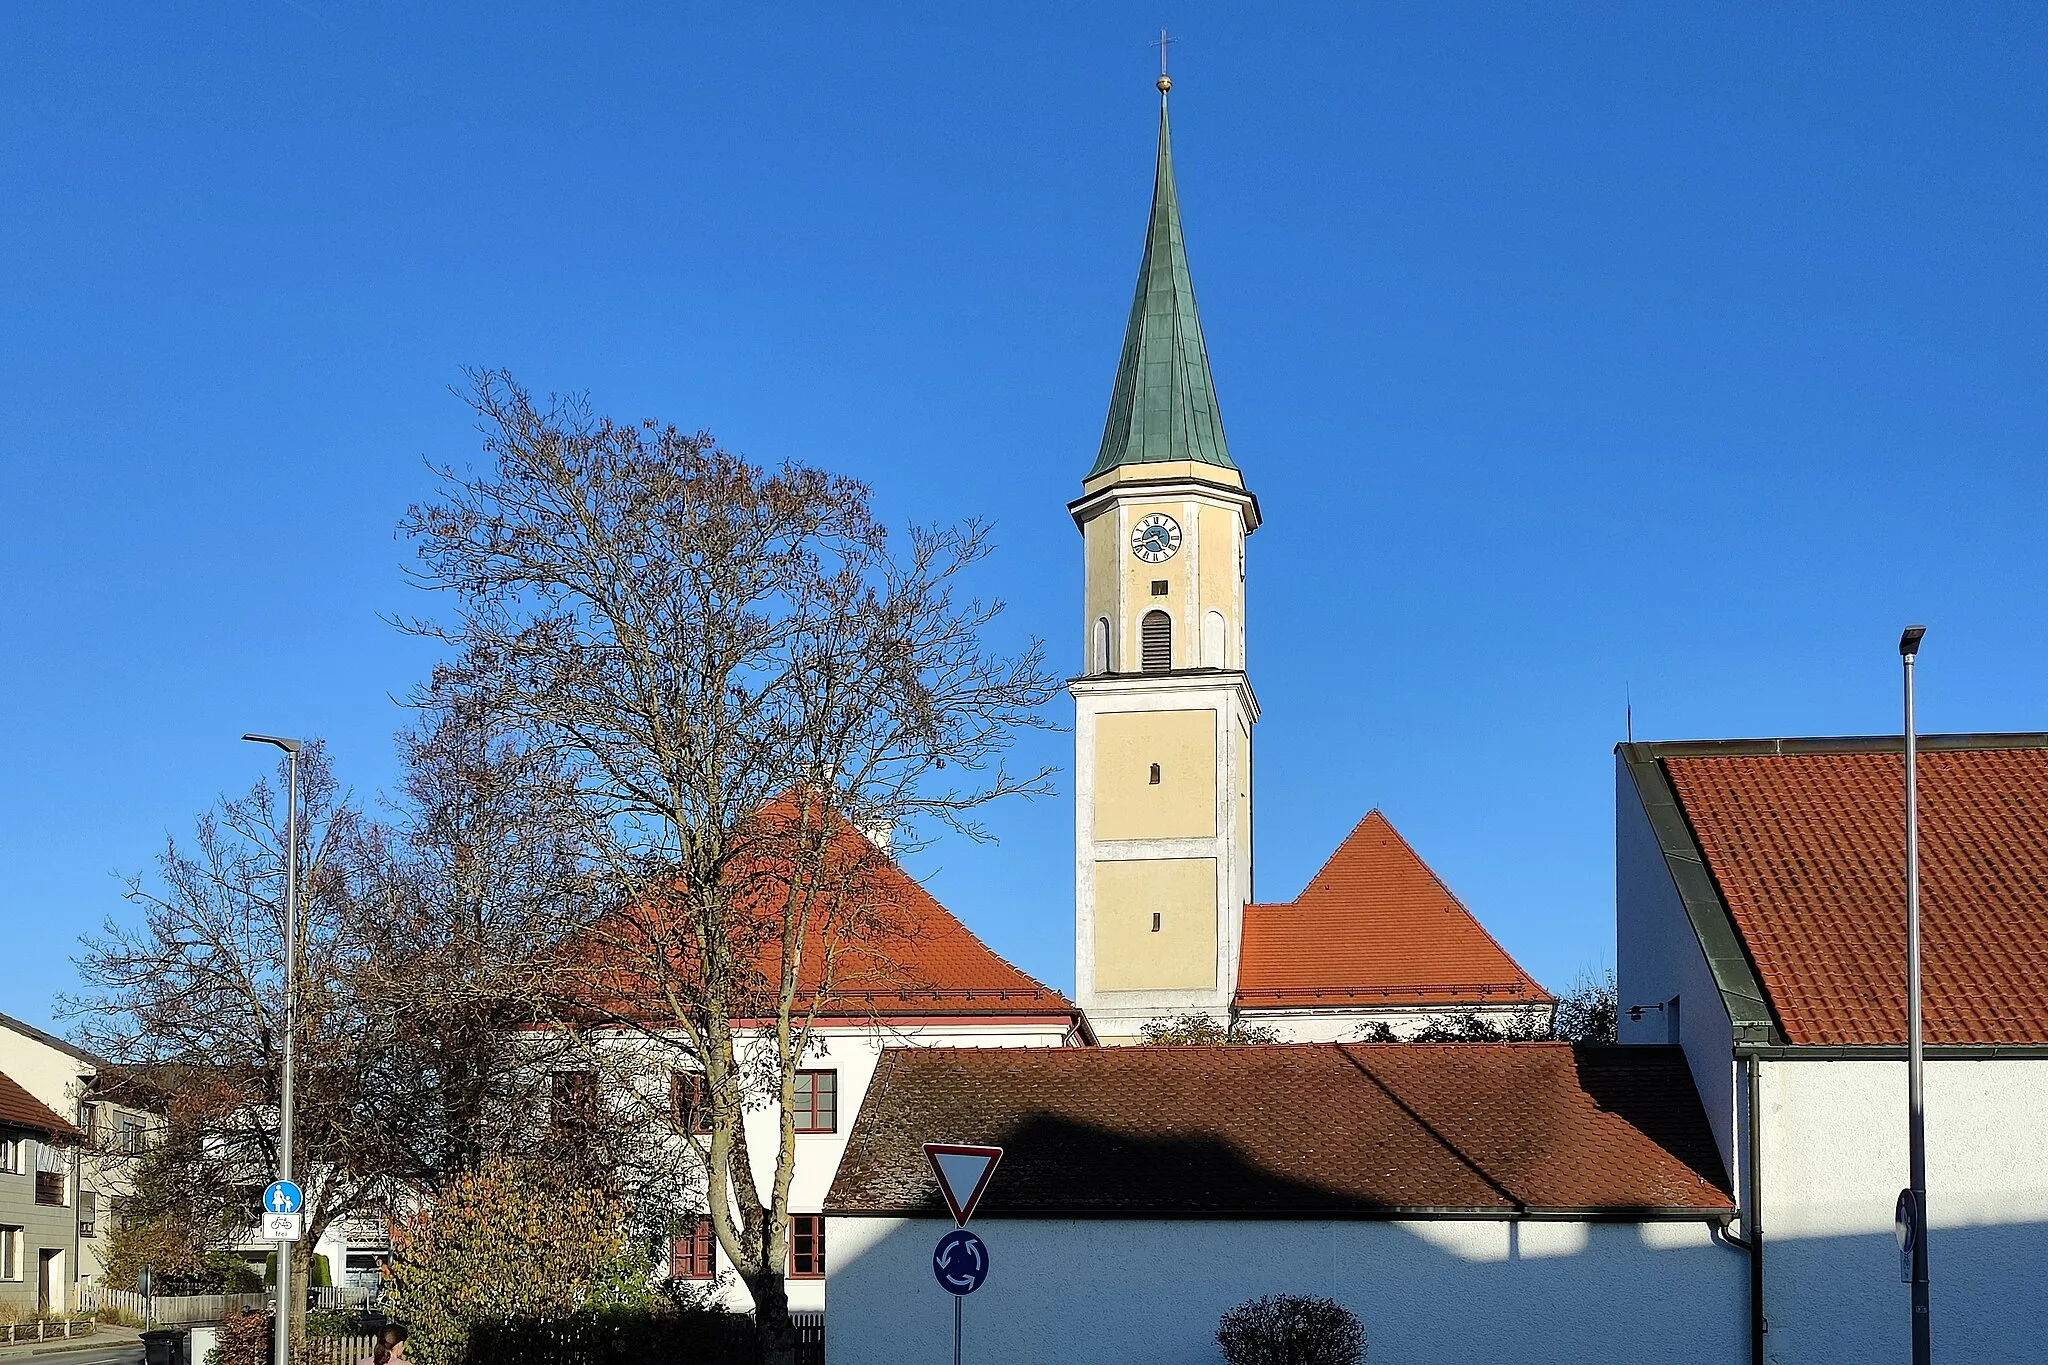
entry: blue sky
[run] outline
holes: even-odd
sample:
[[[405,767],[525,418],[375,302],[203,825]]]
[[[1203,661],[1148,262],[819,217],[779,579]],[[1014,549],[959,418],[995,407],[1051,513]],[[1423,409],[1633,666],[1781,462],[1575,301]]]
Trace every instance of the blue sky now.
[[[12,6],[0,21],[0,564],[13,616],[0,684],[0,1011],[46,1021],[81,931],[122,910],[120,884],[202,808],[263,769],[243,730],[323,734],[360,794],[391,783],[399,697],[433,660],[382,618],[420,608],[393,525],[431,486],[425,462],[471,458],[477,441],[450,388],[466,365],[506,366],[538,390],[588,390],[603,411],[706,427],[759,460],[804,459],[866,478],[892,520],[994,517],[1002,546],[984,581],[1010,600],[1004,637],[1045,636],[1061,668],[1080,663],[1079,540],[1064,512],[1098,442],[1150,193],[1155,30],[1174,29],[1176,161],[1191,258],[1231,446],[1267,516],[1249,551],[1251,673],[1259,695],[1258,894],[1289,898],[1366,809],[1380,806],[1507,946],[1547,984],[1612,960],[1612,749],[1629,696],[1644,739],[1895,730],[1897,629],[1924,619],[1923,722],[1933,730],[2048,728],[2042,453],[2048,437],[2048,11],[2026,4],[1457,5],[544,5],[243,0],[215,5]],[[943,900],[1027,971],[1071,987],[1071,806],[1062,798],[996,812],[997,846],[939,845],[917,866]],[[1065,733],[1025,744],[1064,766]]]

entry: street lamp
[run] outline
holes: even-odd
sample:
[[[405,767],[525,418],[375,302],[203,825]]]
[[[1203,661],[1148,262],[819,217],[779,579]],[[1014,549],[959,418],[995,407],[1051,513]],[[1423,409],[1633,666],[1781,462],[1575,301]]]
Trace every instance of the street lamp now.
[[[298,784],[301,740],[245,733],[244,741],[268,744],[284,751],[288,757],[288,798],[286,852],[287,878],[284,946],[285,988],[280,1106],[279,1180],[290,1181],[293,1175],[294,1096],[293,1081],[297,983],[298,891]],[[278,1242],[276,1256],[277,1309],[272,1332],[272,1365],[289,1365],[292,1292],[290,1242]]]
[[[1914,664],[1926,627],[1915,625],[1904,630],[1899,642],[1903,673],[1903,706],[1907,955],[1907,1054],[1909,1125],[1909,1187],[1901,1193],[1897,1210],[1902,1242],[1902,1272],[1911,1282],[1911,1336],[1913,1365],[1931,1365],[1921,989],[1921,962],[1917,809],[1917,739],[1914,704]]]

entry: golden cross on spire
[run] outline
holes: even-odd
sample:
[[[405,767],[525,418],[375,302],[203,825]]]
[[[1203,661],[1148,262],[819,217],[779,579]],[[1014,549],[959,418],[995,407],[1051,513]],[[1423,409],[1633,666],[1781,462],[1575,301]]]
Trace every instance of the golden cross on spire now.
[[[1175,40],[1169,37],[1167,30],[1162,27],[1159,39],[1151,45],[1155,46],[1160,50],[1161,70],[1156,86],[1163,95],[1171,89],[1171,81],[1168,72],[1168,48]]]

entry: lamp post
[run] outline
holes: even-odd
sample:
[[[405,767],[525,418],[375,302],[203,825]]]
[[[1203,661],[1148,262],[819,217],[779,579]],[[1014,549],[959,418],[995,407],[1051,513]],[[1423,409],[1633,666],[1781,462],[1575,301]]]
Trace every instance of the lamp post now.
[[[1913,1365],[1931,1365],[1922,1023],[1919,858],[1917,819],[1917,740],[1914,701],[1914,664],[1926,627],[1915,625],[1904,630],[1899,643],[1903,674],[1903,702],[1907,988],[1907,1064],[1909,1123],[1909,1186],[1900,1196],[1899,1213],[1905,1259],[1902,1270],[1911,1280],[1911,1343]]]
[[[243,740],[272,745],[288,755],[288,792],[286,866],[287,877],[284,946],[285,987],[280,1097],[279,1180],[290,1181],[293,1176],[294,1097],[293,1080],[297,994],[298,882],[298,784],[301,740],[247,733]],[[278,1242],[276,1256],[277,1309],[272,1332],[272,1365],[290,1365],[292,1285],[290,1242]]]

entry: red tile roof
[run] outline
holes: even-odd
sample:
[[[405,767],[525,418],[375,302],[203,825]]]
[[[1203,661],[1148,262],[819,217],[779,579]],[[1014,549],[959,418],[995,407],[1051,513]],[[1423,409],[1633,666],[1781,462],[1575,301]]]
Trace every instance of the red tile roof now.
[[[1799,751],[1799,741],[1782,741],[1783,752],[1664,757],[1663,765],[1788,1043],[1798,1044],[1897,1044],[1904,1040],[1903,764],[1899,739]],[[2014,736],[2008,745],[1945,748],[1943,737],[1929,737],[1919,767],[1925,1040],[1933,1044],[2048,1044],[2048,750],[2041,736]]]
[[[1239,1008],[1386,1005],[1548,1004],[1552,998],[1496,942],[1376,809],[1361,821],[1293,903],[1246,906],[1237,997]]]
[[[1432,1209],[1503,1217],[1529,1211],[1589,1211],[1622,1216],[1713,1216],[1730,1209],[1727,1183],[1684,1059],[1676,1048],[1524,1044],[1346,1044],[1202,1047],[888,1049],[873,1077],[825,1205],[827,1213],[941,1217],[945,1212],[921,1149],[926,1140],[998,1144],[1006,1151],[980,1208],[979,1217],[1386,1217]]]
[[[1079,1017],[1078,1009],[1056,991],[1029,977],[989,948],[892,859],[878,852],[862,834],[843,822],[833,834],[829,856],[832,870],[820,880],[844,883],[842,902],[859,906],[852,912],[817,910],[810,916],[798,966],[798,989],[805,1001],[815,1000],[819,1018],[996,1016]],[[688,936],[674,930],[647,929],[660,915],[643,908],[602,918],[579,937],[612,995],[605,1007],[626,1010],[651,943],[682,944]],[[756,868],[740,897],[761,908],[751,920],[736,914],[731,951],[754,963],[760,1010],[769,1012],[782,965],[781,916],[788,880]]]
[[[54,1139],[76,1139],[82,1135],[79,1130],[37,1099],[10,1077],[0,1072],[0,1125],[30,1129]]]

